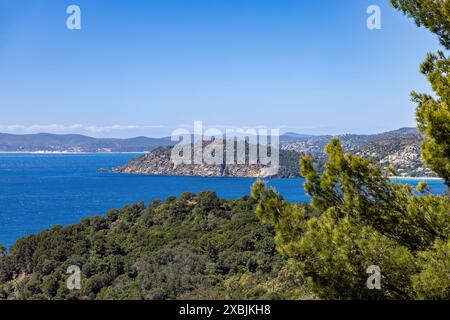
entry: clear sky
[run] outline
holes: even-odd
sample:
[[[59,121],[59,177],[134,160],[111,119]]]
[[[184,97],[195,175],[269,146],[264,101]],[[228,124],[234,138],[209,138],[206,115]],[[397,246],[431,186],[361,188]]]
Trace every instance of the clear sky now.
[[[409,97],[411,91],[430,91],[427,80],[417,71],[426,53],[440,48],[437,39],[427,30],[417,28],[412,21],[391,8],[388,0],[152,0],[145,1],[98,0],[0,0],[0,132],[21,133],[35,132],[80,133],[96,136],[127,137],[139,135],[158,136],[169,134],[177,127],[193,125],[194,120],[202,120],[207,127],[228,127],[261,126],[309,134],[373,133],[415,125],[414,106]],[[81,30],[67,30],[66,25],[66,7],[76,3],[81,9]],[[367,30],[367,7],[372,4],[381,6],[382,30]]]

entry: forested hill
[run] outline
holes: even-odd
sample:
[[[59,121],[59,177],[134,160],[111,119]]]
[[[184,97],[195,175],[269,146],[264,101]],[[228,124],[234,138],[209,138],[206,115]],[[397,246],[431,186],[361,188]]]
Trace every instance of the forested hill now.
[[[260,223],[256,217],[254,201],[248,198],[237,200],[221,200],[214,193],[208,192],[197,195],[186,193],[178,198],[170,197],[164,202],[156,201],[147,206],[141,203],[118,210],[112,210],[104,217],[88,218],[75,225],[64,228],[58,227],[18,240],[7,255],[3,256],[0,248],[0,299],[238,299],[309,298],[313,297],[298,271],[287,264],[284,258],[276,253],[272,229]],[[78,266],[81,270],[81,290],[69,290],[65,284],[69,276],[66,272],[70,266]]]

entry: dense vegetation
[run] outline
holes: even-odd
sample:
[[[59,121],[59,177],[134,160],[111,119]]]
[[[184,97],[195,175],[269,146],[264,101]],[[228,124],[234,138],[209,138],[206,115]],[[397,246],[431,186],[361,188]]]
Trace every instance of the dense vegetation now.
[[[221,200],[213,193],[203,193],[197,196],[187,193],[178,198],[170,197],[164,202],[156,201],[147,206],[141,203],[118,210],[111,210],[106,217],[87,218],[78,224],[64,228],[58,226],[39,234],[20,239],[11,249],[10,253],[0,258],[0,298],[33,299],[158,299],[193,298],[216,299],[291,298],[312,297],[297,270],[293,269],[275,250],[272,228],[260,224],[254,214],[255,202],[248,198],[232,201]],[[65,273],[71,264],[81,267],[81,290],[67,290],[66,281],[70,275]]]
[[[311,206],[300,206],[288,203],[275,190],[266,188],[262,181],[254,185],[253,196],[258,201],[257,214],[262,221],[274,227],[276,231],[275,240],[279,251],[292,259],[304,276],[310,279],[314,293],[321,298],[332,299],[450,299],[450,201],[446,197],[430,195],[418,196],[410,186],[393,184],[373,162],[344,152],[337,138],[331,142],[327,148],[329,159],[321,176],[314,169],[310,158],[302,158],[302,173],[306,178],[305,188],[312,198]],[[381,290],[369,290],[367,286],[367,269],[375,265],[381,272]]]
[[[430,168],[444,179],[450,189],[450,58],[447,52],[439,51],[436,53],[429,53],[421,66],[421,72],[426,76],[430,83],[435,95],[426,94],[412,93],[412,98],[417,104],[416,116],[419,130],[426,135],[422,147],[423,151],[422,154],[425,162]],[[400,10],[405,14],[414,19],[418,26],[424,26],[437,35],[441,43],[447,51],[450,49],[450,0],[391,0],[394,7]]]
[[[257,213],[262,221],[274,227],[276,231],[275,239],[278,250],[297,264],[298,268],[312,283],[314,292],[320,297],[335,299],[450,299],[450,200],[449,196],[417,195],[410,187],[393,183],[387,178],[385,173],[370,160],[345,153],[339,140],[333,139],[326,149],[329,158],[322,174],[316,171],[310,157],[304,157],[301,161],[301,173],[307,179],[305,187],[312,200],[311,205],[299,207],[288,203],[274,189],[267,189],[264,183],[260,182],[253,187],[253,196],[258,202]],[[428,55],[421,69],[431,83],[435,96],[413,93],[413,100],[418,103],[417,116],[419,130],[425,135],[422,149],[425,162],[450,185],[450,59],[442,52]],[[424,25],[437,35],[446,49],[450,49],[450,0],[392,0],[393,5],[414,19],[418,25]],[[367,285],[367,270],[377,270],[381,278],[377,289]],[[427,193],[426,183],[421,183],[418,192]]]

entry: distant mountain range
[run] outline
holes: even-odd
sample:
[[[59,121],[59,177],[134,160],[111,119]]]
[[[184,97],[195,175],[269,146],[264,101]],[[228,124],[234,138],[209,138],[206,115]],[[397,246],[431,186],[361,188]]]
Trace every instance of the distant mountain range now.
[[[156,138],[142,137],[138,137],[127,139],[103,138],[97,138],[76,134],[66,134],[62,135],[45,133],[20,135],[0,133],[0,152],[111,152],[148,152],[158,147],[173,146],[176,142],[171,141],[171,137]],[[292,133],[285,133],[279,138],[284,150],[291,150],[302,152],[307,151],[311,153],[320,153],[332,137],[331,135],[326,135],[316,136],[304,134]],[[393,138],[407,134],[418,134],[416,128],[405,128],[380,134],[368,135],[362,135],[350,134],[340,136],[342,141],[350,150],[370,142],[384,139]],[[309,147],[302,147],[302,144]]]
[[[131,173],[143,173],[162,172],[166,174],[177,174],[177,172],[171,172],[169,164],[161,161],[160,156],[168,153],[170,149],[176,142],[171,141],[170,137],[158,138],[139,137],[127,139],[97,138],[74,134],[60,135],[44,133],[26,135],[0,134],[0,152],[140,152],[144,153],[159,149],[143,161],[135,161],[132,167],[122,167],[119,171]],[[376,134],[367,135],[347,134],[339,136],[346,151],[366,157],[371,157],[382,167],[393,166],[397,171],[399,176],[424,177],[432,177],[437,176],[423,164],[420,153],[422,137],[415,128],[402,128],[397,130]],[[319,165],[325,161],[324,149],[333,136],[329,135],[316,136],[304,134],[287,133],[280,136],[281,150],[281,165],[280,177],[294,177],[298,175],[298,157],[307,154],[312,155]],[[261,175],[253,168],[239,170],[239,176],[251,175],[256,176]],[[229,174],[230,170],[221,169],[217,175]],[[164,169],[156,164],[164,163]],[[187,173],[191,169],[185,168]],[[167,147],[164,151],[160,149]],[[201,170],[206,168],[196,168]]]
[[[0,151],[5,152],[145,152],[153,150],[157,147],[173,145],[173,143],[169,137],[161,138],[157,138],[139,137],[127,139],[101,138],[95,138],[82,135],[72,134],[62,135],[43,133],[38,134],[20,135],[8,134],[0,133]]]

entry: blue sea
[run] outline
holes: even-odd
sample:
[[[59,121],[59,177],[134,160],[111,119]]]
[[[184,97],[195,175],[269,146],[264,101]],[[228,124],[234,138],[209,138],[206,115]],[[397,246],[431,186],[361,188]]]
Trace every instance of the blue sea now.
[[[159,198],[163,200],[172,195],[177,196],[184,192],[216,191],[219,196],[230,199],[239,198],[250,193],[250,189],[255,180],[251,178],[213,178],[124,175],[108,172],[98,172],[99,168],[110,168],[126,164],[130,159],[140,156],[139,154],[0,154],[0,243],[8,247],[12,245],[18,238],[41,231],[57,224],[66,225],[76,223],[86,216],[102,215],[112,208],[118,208],[143,200],[147,203]],[[303,187],[304,179],[271,179],[267,181],[290,201],[297,202],[309,201]],[[446,188],[442,181],[429,181],[433,193],[441,194]],[[418,181],[399,181],[414,184]]]

